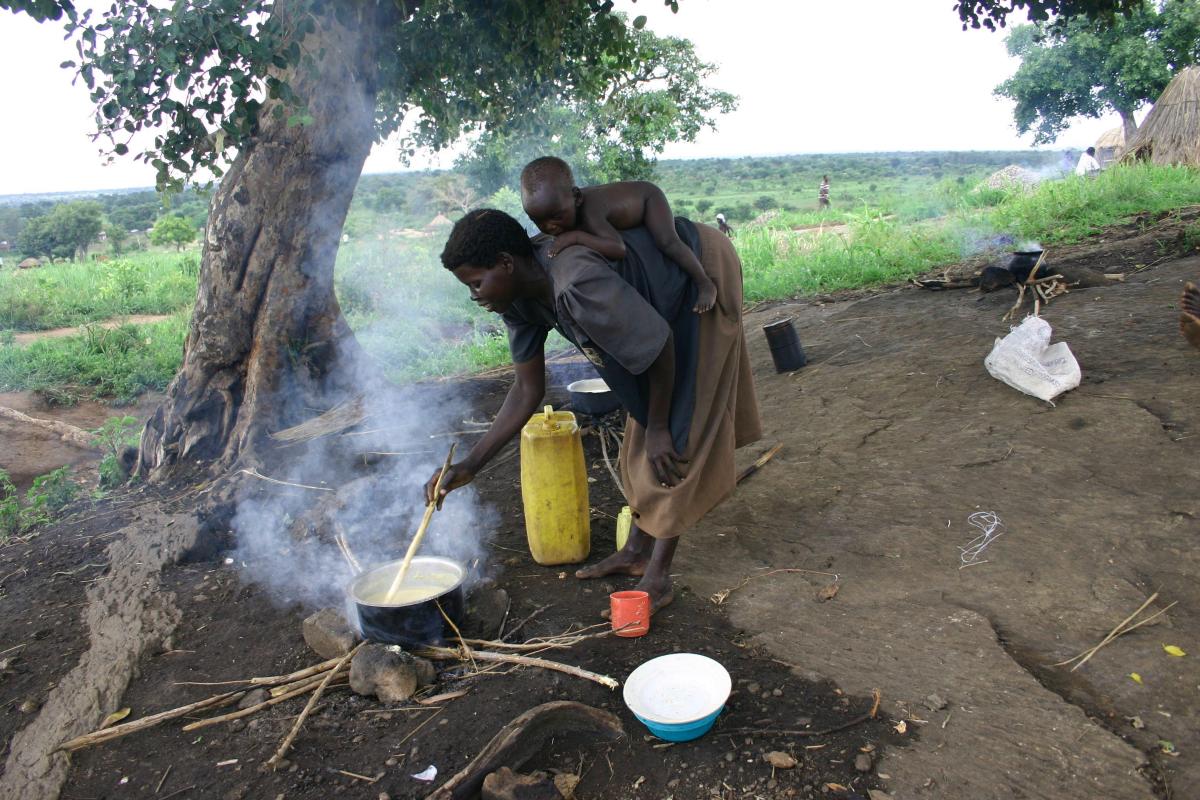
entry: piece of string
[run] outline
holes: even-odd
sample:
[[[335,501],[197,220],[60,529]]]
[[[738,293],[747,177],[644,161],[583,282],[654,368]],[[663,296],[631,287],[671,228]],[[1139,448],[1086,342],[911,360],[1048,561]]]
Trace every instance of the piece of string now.
[[[982,555],[988,546],[997,538],[1003,534],[1003,523],[997,514],[991,511],[980,511],[972,514],[967,518],[968,523],[982,532],[966,545],[959,547],[961,564],[960,569],[970,566],[987,563],[987,559],[982,559]]]

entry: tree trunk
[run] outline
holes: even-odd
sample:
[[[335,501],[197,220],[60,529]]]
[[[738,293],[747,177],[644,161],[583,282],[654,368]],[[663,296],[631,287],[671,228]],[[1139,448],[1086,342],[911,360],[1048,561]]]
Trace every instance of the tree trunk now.
[[[1124,148],[1127,148],[1132,141],[1137,131],[1137,125],[1133,113],[1120,110],[1118,112],[1121,118],[1123,124]]]
[[[358,348],[337,304],[333,287],[334,264],[341,232],[357,181],[373,141],[379,25],[372,17],[379,5],[371,0],[341,0],[331,5],[280,0],[273,11],[287,22],[301,4],[315,9],[317,30],[300,44],[315,59],[313,68],[298,65],[282,76],[308,108],[287,108],[277,117],[278,100],[264,103],[257,133],[235,159],[213,199],[204,236],[197,298],[185,344],[183,364],[141,437],[137,473],[157,480],[179,462],[215,460],[225,468],[244,458],[253,461],[266,433],[291,425],[348,387],[339,386],[338,355]],[[289,115],[310,114],[311,123],[288,126]],[[371,20],[359,26],[352,19]]]

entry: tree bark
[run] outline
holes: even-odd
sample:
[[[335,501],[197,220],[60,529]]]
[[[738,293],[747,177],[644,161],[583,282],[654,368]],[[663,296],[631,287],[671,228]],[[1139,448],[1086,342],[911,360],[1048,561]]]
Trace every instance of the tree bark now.
[[[186,341],[182,366],[142,434],[136,471],[152,479],[164,478],[180,461],[214,461],[223,468],[242,460],[253,461],[266,433],[289,426],[351,387],[342,385],[339,357],[359,351],[334,296],[333,273],[340,235],[359,175],[373,142],[379,41],[383,38],[377,4],[371,0],[344,0],[327,4],[305,4],[300,0],[280,0],[273,11],[287,24],[303,5],[317,16],[316,30],[299,43],[314,61],[281,74],[307,108],[289,108],[278,101],[266,101],[260,114],[258,131],[234,161],[213,198],[204,237],[197,298]],[[312,117],[308,123],[288,125],[288,117],[305,113]]]
[[[1125,149],[1132,142],[1138,128],[1133,113],[1121,110],[1117,110],[1122,120]]]

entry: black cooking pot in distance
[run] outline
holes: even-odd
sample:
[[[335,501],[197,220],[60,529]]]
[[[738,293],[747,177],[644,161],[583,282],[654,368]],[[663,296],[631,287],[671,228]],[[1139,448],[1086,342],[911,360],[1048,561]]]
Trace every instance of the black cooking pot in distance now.
[[[457,626],[461,622],[464,606],[463,584],[467,575],[464,566],[450,559],[436,556],[418,556],[413,558],[401,590],[426,589],[422,599],[393,603],[384,602],[393,580],[404,559],[377,566],[357,577],[350,585],[349,594],[356,607],[362,635],[369,641],[406,646],[443,643],[453,632],[446,620],[447,615]]]

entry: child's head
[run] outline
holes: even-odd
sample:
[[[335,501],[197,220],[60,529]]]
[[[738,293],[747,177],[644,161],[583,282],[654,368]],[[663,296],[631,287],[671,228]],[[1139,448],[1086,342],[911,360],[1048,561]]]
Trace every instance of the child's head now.
[[[575,229],[577,221],[577,210],[582,200],[582,194],[574,184],[573,174],[565,161],[555,157],[544,157],[533,160],[523,168],[521,175],[521,195],[524,211],[542,233],[554,236]]]
[[[1096,153],[1096,151],[1095,147],[1088,147],[1086,150],[1087,155],[1094,157]]]

